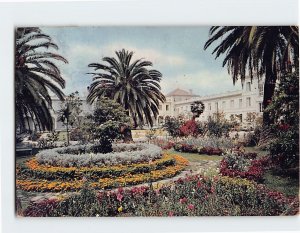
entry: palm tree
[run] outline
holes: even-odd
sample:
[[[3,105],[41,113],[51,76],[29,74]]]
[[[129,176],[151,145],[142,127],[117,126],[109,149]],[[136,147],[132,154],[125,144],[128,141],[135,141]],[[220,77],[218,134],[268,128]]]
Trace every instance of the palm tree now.
[[[115,52],[117,59],[113,57],[105,57],[102,59],[107,64],[93,63],[88,66],[99,72],[89,73],[94,76],[93,81],[89,88],[89,93],[87,99],[88,103],[92,103],[100,97],[104,96],[113,99],[120,104],[126,110],[128,115],[133,119],[134,127],[136,127],[140,124],[148,123],[151,126],[153,126],[153,116],[156,120],[159,112],[159,102],[165,102],[165,97],[161,92],[160,82],[162,75],[159,71],[151,69],[147,69],[147,67],[152,66],[152,62],[140,59],[132,61],[133,52],[126,51],[124,49]]]
[[[64,95],[60,88],[65,88],[65,82],[60,73],[59,67],[52,60],[58,60],[67,63],[67,60],[60,55],[47,51],[50,48],[58,49],[57,45],[52,42],[50,36],[42,33],[40,29],[36,27],[29,28],[17,28],[15,34],[16,39],[15,62],[15,75],[16,121],[16,127],[22,132],[27,131],[25,129],[34,130],[30,128],[29,119],[30,118],[34,121],[35,125],[34,129],[45,130],[53,130],[53,124],[50,110],[52,107],[52,102],[49,91],[60,99],[64,100]]]
[[[209,39],[205,44],[204,49],[206,49],[215,42],[219,42],[212,52],[217,58],[222,54],[226,54],[223,63],[223,67],[227,65],[229,74],[232,75],[234,84],[240,78],[243,84],[247,75],[252,80],[255,74],[259,79],[264,75],[264,92],[263,107],[266,108],[270,102],[274,93],[276,81],[280,78],[280,74],[284,72],[290,71],[293,67],[298,66],[299,58],[299,36],[298,27],[294,26],[282,26],[278,27],[272,26],[245,27],[241,26],[226,26],[220,27],[216,26],[211,28],[209,33],[210,37]],[[270,124],[268,114],[264,112],[264,124]]]

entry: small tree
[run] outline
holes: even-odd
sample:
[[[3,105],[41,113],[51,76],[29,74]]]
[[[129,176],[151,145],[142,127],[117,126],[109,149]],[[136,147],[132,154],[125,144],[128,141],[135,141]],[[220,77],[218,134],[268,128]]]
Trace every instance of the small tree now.
[[[76,92],[72,93],[68,96],[66,98],[64,102],[62,103],[61,108],[58,112],[59,116],[59,120],[66,126],[67,136],[67,143],[69,146],[69,126],[71,126],[75,125],[79,127],[81,123],[81,120],[80,115],[82,111],[81,108],[82,103],[77,90]]]
[[[203,103],[204,102],[198,101],[194,101],[191,105],[191,111],[193,114],[193,118],[191,119],[195,120],[195,118],[197,118],[204,112],[205,106]]]
[[[182,122],[183,121],[179,118],[169,117],[167,116],[165,119],[165,123],[163,127],[164,127],[169,134],[171,136],[175,138],[179,136],[180,134],[180,129]]]
[[[126,112],[121,105],[110,99],[106,98],[100,98],[96,104],[96,108],[93,113],[87,116],[88,121],[85,124],[84,128],[86,132],[90,135],[90,140],[96,141],[97,145],[93,148],[95,152],[106,153],[112,151],[112,142],[116,139],[124,139],[124,129],[129,128],[130,120]]]

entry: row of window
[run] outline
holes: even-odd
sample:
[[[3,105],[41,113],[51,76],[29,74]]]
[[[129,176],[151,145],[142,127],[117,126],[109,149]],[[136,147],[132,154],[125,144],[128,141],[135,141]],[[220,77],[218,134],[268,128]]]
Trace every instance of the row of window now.
[[[226,109],[228,107],[226,106],[227,102],[226,101],[222,101],[222,105],[220,110],[219,105],[219,103],[217,102],[215,102],[215,107],[214,109],[215,111],[222,110]],[[247,97],[246,100],[246,107],[250,107],[252,106],[251,97]],[[231,109],[235,108],[235,100],[230,100],[230,107]],[[238,107],[241,108],[243,107],[243,99],[239,99],[238,102]],[[208,103],[208,105],[206,106],[209,111],[213,110],[212,109],[212,103]],[[168,105],[165,105],[165,110],[168,111],[170,110],[170,105],[166,104]],[[181,110],[186,110],[186,111],[190,110],[188,106],[185,106],[185,109],[182,107],[181,106]],[[262,105],[263,104],[259,103],[259,109],[261,113],[262,111]],[[162,110],[162,105],[159,105],[159,110]],[[176,110],[179,111],[179,108]]]
[[[251,97],[247,97],[246,100],[246,107],[251,107],[252,105],[251,101]],[[227,103],[226,101],[222,101],[221,109],[226,109],[227,107]],[[238,102],[238,107],[241,108],[243,107],[243,99],[239,99]],[[235,108],[235,100],[230,100],[230,108]],[[217,102],[215,102],[215,106],[214,110],[219,110],[219,103]],[[210,103],[208,103],[208,110],[212,110],[212,104]]]

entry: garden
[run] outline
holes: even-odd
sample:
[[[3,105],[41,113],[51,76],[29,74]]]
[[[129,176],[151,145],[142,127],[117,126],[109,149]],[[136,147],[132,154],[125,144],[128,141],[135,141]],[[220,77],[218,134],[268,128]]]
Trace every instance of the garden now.
[[[287,61],[273,60],[271,66],[277,62],[282,65],[280,73],[271,69],[267,73],[280,74],[274,82],[266,75],[263,112],[260,117],[252,113],[247,114],[247,122],[253,126],[241,133],[243,126],[233,114],[230,120],[219,110],[204,120],[198,120],[205,109],[205,104],[197,100],[190,105],[190,118],[179,115],[175,117],[166,116],[162,127],[154,128],[156,118],[159,116],[159,104],[166,102],[166,97],[162,94],[160,84],[162,75],[159,71],[152,69],[152,62],[141,59],[131,62],[133,53],[124,49],[115,52],[116,58],[106,57],[102,59],[105,64],[92,63],[87,66],[93,70],[90,74],[93,80],[88,88],[88,95],[86,99],[91,108],[91,112],[82,110],[82,101],[77,91],[67,96],[56,86],[43,76],[49,76],[53,82],[64,88],[65,84],[58,67],[50,59],[67,63],[67,60],[58,54],[46,53],[35,54],[37,49],[59,48],[38,28],[17,28],[16,36],[16,143],[30,143],[30,153],[25,155],[16,152],[16,212],[18,216],[33,217],[98,217],[161,216],[165,217],[182,216],[271,216],[294,215],[299,213],[299,83],[298,61],[293,67],[286,66]],[[54,113],[65,128],[64,132],[55,132],[51,109],[52,101],[48,93],[49,88],[61,101],[60,109]],[[229,66],[235,82],[239,74],[243,80],[247,65],[240,67],[234,67],[241,62],[231,60],[239,58],[235,52],[235,57],[226,57],[230,62]],[[205,49],[224,32],[228,33],[227,27],[212,27],[210,33],[212,37],[205,45]],[[251,69],[266,64],[257,57],[248,63]],[[263,26],[250,34],[254,36],[264,35]],[[46,42],[32,46],[27,43],[33,43],[45,38]],[[266,66],[252,72],[265,74]],[[219,46],[214,51],[222,54],[226,49]],[[251,58],[260,53],[251,50]],[[289,53],[295,56],[295,62],[298,58],[296,53]],[[247,54],[241,54],[243,62]],[[261,37],[257,46],[263,44]],[[295,42],[293,37],[286,40]],[[212,36],[218,30],[216,37]]]

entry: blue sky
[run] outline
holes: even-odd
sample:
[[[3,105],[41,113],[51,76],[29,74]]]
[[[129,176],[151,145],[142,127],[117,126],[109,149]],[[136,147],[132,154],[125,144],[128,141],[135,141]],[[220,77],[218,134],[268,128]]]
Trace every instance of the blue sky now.
[[[166,94],[176,88],[191,90],[195,93],[202,96],[240,89],[242,84],[238,83],[233,86],[231,77],[228,75],[226,67],[222,68],[222,57],[216,60],[211,53],[212,47],[205,51],[203,47],[208,37],[209,27],[125,27],[109,26],[105,27],[42,27],[43,31],[52,37],[53,41],[59,46],[59,53],[65,57],[69,62],[69,64],[60,64],[59,66],[66,81],[66,87],[64,91],[67,94],[77,90],[79,91],[81,95],[85,95],[87,86],[91,83],[92,77],[86,73],[93,71],[87,65],[93,62],[102,63],[101,59],[106,56],[115,56],[114,51],[124,48],[134,52],[133,59],[145,58],[153,63],[153,68],[159,70],[163,75],[161,85],[163,93]]]

